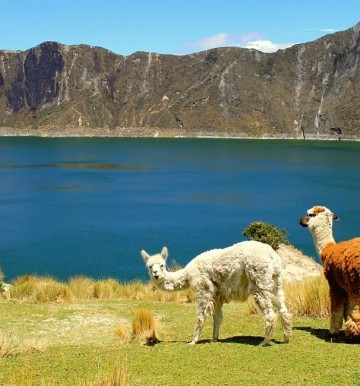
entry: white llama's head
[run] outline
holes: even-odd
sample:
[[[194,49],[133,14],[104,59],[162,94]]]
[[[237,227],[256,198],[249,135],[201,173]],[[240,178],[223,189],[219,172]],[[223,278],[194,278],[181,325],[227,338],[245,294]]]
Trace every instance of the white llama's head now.
[[[162,252],[154,255],[150,255],[144,250],[141,251],[141,254],[146,264],[149,271],[150,276],[155,282],[159,283],[163,281],[164,279],[165,274],[166,270],[166,260],[168,256],[168,251],[166,247],[163,247]]]
[[[308,227],[311,232],[318,227],[322,227],[326,226],[328,228],[332,228],[333,221],[339,219],[337,215],[332,212],[327,208],[323,206],[315,206],[308,210],[307,211],[307,215],[302,217],[300,220],[300,225],[305,226],[303,227]]]

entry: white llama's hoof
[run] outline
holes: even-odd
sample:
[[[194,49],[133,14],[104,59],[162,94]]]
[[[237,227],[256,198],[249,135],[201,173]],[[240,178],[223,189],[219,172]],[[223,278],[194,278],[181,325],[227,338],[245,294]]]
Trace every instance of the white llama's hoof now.
[[[189,345],[194,345],[197,343],[194,341],[192,341],[187,344]]]
[[[271,346],[273,345],[272,341],[266,340],[265,340],[257,346],[262,347],[266,347]]]

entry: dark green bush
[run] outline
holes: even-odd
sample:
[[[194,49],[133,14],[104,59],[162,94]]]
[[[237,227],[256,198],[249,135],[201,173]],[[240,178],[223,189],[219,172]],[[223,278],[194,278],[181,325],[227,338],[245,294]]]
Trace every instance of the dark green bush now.
[[[247,227],[243,231],[243,235],[249,240],[253,240],[268,244],[274,249],[277,249],[280,243],[289,245],[290,243],[288,239],[286,230],[279,229],[273,225],[265,223],[266,222],[257,221],[252,223]]]

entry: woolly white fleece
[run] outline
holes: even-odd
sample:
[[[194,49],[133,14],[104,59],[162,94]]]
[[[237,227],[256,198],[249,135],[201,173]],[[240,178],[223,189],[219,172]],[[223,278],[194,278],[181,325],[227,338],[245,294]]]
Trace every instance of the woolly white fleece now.
[[[268,245],[254,241],[245,241],[223,249],[215,249],[202,253],[189,262],[184,268],[174,272],[166,271],[166,260],[168,256],[168,252],[165,246],[160,253],[152,256],[143,250],[141,253],[148,267],[150,276],[158,287],[169,291],[180,290],[190,287],[195,288],[198,305],[198,315],[194,335],[191,343],[195,344],[198,340],[207,316],[212,315],[214,319],[213,340],[218,340],[220,326],[222,319],[222,304],[234,300],[245,301],[251,293],[264,314],[265,322],[265,338],[262,345],[270,345],[273,334],[276,320],[276,314],[275,309],[279,311],[284,332],[284,341],[288,343],[291,330],[291,317],[286,308],[282,286],[281,275],[282,268],[280,256]]]

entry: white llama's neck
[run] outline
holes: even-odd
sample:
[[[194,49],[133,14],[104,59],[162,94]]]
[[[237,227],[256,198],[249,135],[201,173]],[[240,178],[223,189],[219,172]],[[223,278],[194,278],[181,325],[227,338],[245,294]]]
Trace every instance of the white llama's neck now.
[[[312,229],[311,233],[312,233],[313,238],[315,247],[320,258],[321,258],[321,253],[323,249],[327,244],[331,243],[335,243],[334,239],[331,225],[327,224],[322,225],[324,226],[318,226]]]
[[[188,275],[185,269],[180,269],[180,270],[173,272],[166,272],[164,279],[161,286],[166,290],[173,291],[182,290],[188,288],[190,284],[189,283]]]

